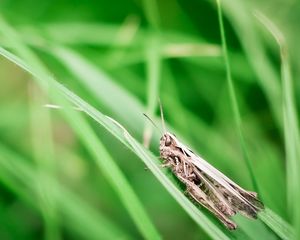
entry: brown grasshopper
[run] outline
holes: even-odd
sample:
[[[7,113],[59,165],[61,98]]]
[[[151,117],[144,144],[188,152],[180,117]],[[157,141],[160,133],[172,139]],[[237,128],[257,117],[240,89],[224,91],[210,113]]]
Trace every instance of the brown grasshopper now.
[[[257,213],[264,208],[263,204],[257,197],[257,193],[255,192],[246,191],[231,180],[203,159],[188,148],[178,140],[174,134],[167,132],[165,127],[163,113],[161,105],[160,106],[163,129],[164,132],[160,140],[160,157],[163,161],[163,167],[169,167],[176,176],[186,187],[187,194],[198,203],[206,208],[214,214],[228,229],[233,230],[237,228],[237,224],[228,218],[239,212],[247,217],[255,219],[257,218]]]

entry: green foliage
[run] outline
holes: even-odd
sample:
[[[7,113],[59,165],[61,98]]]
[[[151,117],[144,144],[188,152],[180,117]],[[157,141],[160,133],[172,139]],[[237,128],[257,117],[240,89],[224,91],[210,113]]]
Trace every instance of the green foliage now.
[[[0,177],[1,239],[79,239],[183,239],[299,239],[300,214],[296,204],[300,198],[297,186],[300,176],[299,135],[297,107],[299,85],[292,82],[300,74],[292,69],[298,57],[294,55],[297,45],[293,43],[296,33],[285,27],[290,19],[283,14],[271,20],[266,15],[272,15],[276,10],[254,1],[245,3],[233,0],[179,2],[146,0],[139,2],[118,1],[114,4],[101,1],[93,3],[83,1],[74,3],[46,1],[42,3],[8,1],[1,3],[0,34],[1,73],[0,106]],[[142,115],[146,112],[160,128],[160,122],[157,109],[158,99],[162,102],[168,129],[173,132],[193,149],[235,181],[246,189],[259,191],[259,195],[266,207],[257,220],[249,220],[241,216],[234,217],[240,228],[232,233],[206,210],[196,205],[187,198],[182,187],[169,170],[160,168],[158,148],[160,133]],[[60,109],[46,108],[44,104],[56,104]],[[142,146],[145,139],[150,141],[150,149]],[[290,9],[290,5],[282,3],[282,9]]]

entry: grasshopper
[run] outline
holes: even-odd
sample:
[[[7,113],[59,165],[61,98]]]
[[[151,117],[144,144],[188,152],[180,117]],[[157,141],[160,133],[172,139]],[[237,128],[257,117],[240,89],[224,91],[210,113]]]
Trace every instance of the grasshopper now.
[[[160,140],[160,144],[159,149],[160,153],[160,157],[163,161],[163,167],[169,167],[177,178],[186,186],[186,192],[191,198],[214,214],[228,229],[233,230],[237,228],[237,224],[229,218],[238,212],[247,217],[255,219],[257,218],[257,213],[264,208],[263,204],[257,197],[257,192],[246,191],[218,170],[179,141],[174,134],[166,131],[161,103],[160,105],[161,118],[163,129],[163,134]]]

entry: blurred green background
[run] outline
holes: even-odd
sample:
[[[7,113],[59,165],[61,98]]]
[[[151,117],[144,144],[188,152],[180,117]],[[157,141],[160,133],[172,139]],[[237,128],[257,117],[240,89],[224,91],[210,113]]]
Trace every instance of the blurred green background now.
[[[221,0],[230,63],[236,98],[230,99],[226,74],[229,69],[224,63],[216,2],[196,0],[188,1],[117,0],[109,1],[21,1],[1,0],[0,5],[0,44],[1,48],[0,72],[0,239],[220,239],[226,236],[230,239],[271,239],[290,238],[292,229],[300,224],[299,201],[299,146],[297,114],[300,99],[299,68],[300,49],[298,44],[300,15],[300,3],[295,0],[251,1]],[[211,225],[194,220],[186,210],[184,200],[175,200],[174,195],[183,196],[184,189],[168,170],[155,170],[166,176],[182,192],[171,196],[161,182],[164,177],[154,176],[148,159],[129,143],[129,147],[121,143],[129,141],[114,123],[109,122],[107,127],[117,132],[112,135],[105,125],[95,121],[98,111],[115,119],[140,143],[151,138],[150,155],[155,166],[159,166],[158,151],[160,132],[153,128],[142,114],[146,113],[160,126],[158,106],[158,98],[162,102],[168,128],[208,161],[246,189],[259,192],[260,198],[276,217],[253,221],[239,216],[235,218],[240,227],[236,232],[229,232],[205,209],[197,207]],[[54,78],[70,91],[95,108],[80,107],[94,118],[73,109],[75,102],[70,105],[58,95],[65,91],[52,84],[49,76]],[[236,102],[241,118],[241,129],[237,124],[233,109]],[[62,109],[47,109],[44,104],[58,104]],[[24,64],[20,67],[9,53],[15,54]],[[279,46],[273,34],[279,36]],[[218,237],[217,232],[225,234]]]

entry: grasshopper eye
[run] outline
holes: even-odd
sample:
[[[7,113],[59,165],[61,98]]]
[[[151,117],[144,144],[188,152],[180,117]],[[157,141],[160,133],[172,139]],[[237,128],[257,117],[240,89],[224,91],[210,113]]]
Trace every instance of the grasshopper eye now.
[[[171,144],[172,143],[170,138],[168,137],[167,137],[165,142],[165,146],[170,146]]]

